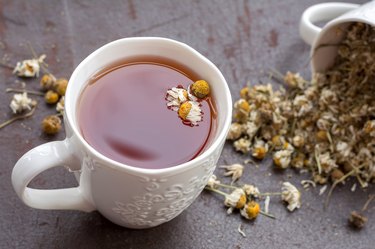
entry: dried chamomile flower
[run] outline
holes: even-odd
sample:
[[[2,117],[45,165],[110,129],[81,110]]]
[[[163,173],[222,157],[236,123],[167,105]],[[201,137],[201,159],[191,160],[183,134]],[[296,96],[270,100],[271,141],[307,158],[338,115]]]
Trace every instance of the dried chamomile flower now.
[[[251,121],[247,122],[244,126],[244,128],[248,137],[250,138],[248,139],[252,139],[255,136],[259,129],[259,125],[258,125],[254,122]]]
[[[61,96],[65,96],[66,88],[67,90],[68,80],[64,78],[60,78],[58,79],[57,79],[54,86],[54,90]]]
[[[281,150],[274,153],[273,157],[273,161],[275,165],[279,168],[284,169],[288,167],[289,167],[291,161],[291,157],[293,152],[289,150],[285,149],[287,150]]]
[[[231,124],[227,137],[228,140],[235,140],[239,138],[242,134],[243,130],[243,126],[239,123],[234,122],[234,123]]]
[[[204,80],[198,80],[191,85],[190,89],[194,96],[199,97],[197,98],[202,99],[208,96],[210,92],[210,87],[208,83]]]
[[[336,168],[335,168],[331,171],[330,175],[332,183],[333,182],[334,182],[341,179],[344,175],[344,174],[340,169]]]
[[[199,103],[192,101],[188,101],[181,104],[179,109],[178,110],[178,114],[181,119],[185,121],[189,121],[192,125],[197,125],[198,122],[202,121],[202,113]]]
[[[293,104],[296,109],[296,115],[297,117],[301,117],[307,114],[313,109],[313,105],[312,103],[306,96],[302,95],[297,95],[293,101]]]
[[[349,224],[358,229],[360,229],[364,227],[368,220],[368,218],[361,214],[355,211],[352,211],[350,216],[349,219]]]
[[[10,104],[10,108],[11,108],[14,114],[19,113],[21,113],[26,110],[30,110],[36,105],[36,101],[28,97],[26,92],[25,92],[21,94],[14,94]]]
[[[239,99],[241,100],[236,101],[234,105],[234,116],[238,121],[243,122],[246,120],[249,115],[250,110],[250,106],[248,102],[244,99]]]
[[[296,208],[300,208],[301,204],[301,194],[295,186],[288,182],[284,182],[282,185],[282,194],[281,196],[282,200],[288,203],[287,209],[290,211],[294,211]]]
[[[232,193],[225,196],[225,198],[224,202],[225,206],[229,207],[228,211],[227,212],[228,214],[232,213],[233,209],[242,209],[245,205],[247,200],[245,192],[240,188],[236,188]]]
[[[178,110],[178,114],[181,119],[186,120],[188,115],[192,108],[192,102],[188,101],[183,103],[182,103],[179,108]]]
[[[321,175],[317,173],[316,172],[313,176],[313,181],[321,185],[323,185],[327,183],[328,179],[326,176]]]
[[[276,136],[273,136],[271,140],[272,145],[275,149],[279,149],[278,150],[283,148],[283,144],[284,145],[286,141],[284,137],[279,135],[274,135]]]
[[[57,112],[62,114],[64,112],[65,108],[65,96],[62,96],[56,106],[56,110]]]
[[[342,141],[338,141],[336,145],[336,150],[340,156],[345,158],[349,157],[352,151],[352,147],[347,143]]]
[[[249,201],[244,207],[244,208],[240,210],[241,215],[247,219],[251,220],[256,218],[259,215],[260,211],[260,207],[259,203],[258,203],[254,201]]]
[[[234,164],[230,165],[224,165],[219,167],[222,168],[226,169],[227,172],[224,173],[224,176],[232,176],[232,182],[234,182],[238,180],[242,175],[243,174],[244,166],[240,164]]]
[[[51,74],[44,74],[41,79],[40,81],[40,85],[43,90],[51,90],[53,88],[56,81],[56,78]]]
[[[253,146],[252,151],[252,156],[256,158],[261,160],[262,159],[265,157],[268,151],[268,144],[267,144],[262,140],[256,140]]]
[[[294,146],[298,148],[302,147],[304,145],[305,141],[304,137],[300,135],[295,135],[297,136],[294,136],[292,141]]]
[[[289,87],[295,88],[304,89],[305,85],[308,82],[302,78],[299,73],[293,73],[289,71],[285,74],[284,81]]]
[[[368,134],[373,137],[375,137],[375,120],[368,120],[365,124],[363,128],[363,131],[367,134]]]
[[[15,74],[20,77],[39,77],[40,68],[40,64],[43,63],[44,59],[45,59],[46,55],[41,55],[38,59],[34,59],[24,60],[20,62],[17,62],[17,63],[13,71],[13,74]]]
[[[247,100],[249,98],[249,94],[250,90],[249,87],[245,87],[241,89],[240,92],[240,97],[243,99]]]
[[[220,181],[218,180],[217,179],[216,175],[212,175],[209,179],[206,185],[207,186],[213,189],[216,189],[218,185],[219,183],[220,185]]]
[[[246,195],[250,196],[254,198],[258,198],[260,193],[259,189],[255,186],[250,184],[244,184],[242,188],[245,191]]]
[[[304,167],[305,161],[305,154],[304,154],[300,152],[298,153],[296,153],[295,157],[294,155],[291,162],[291,166],[298,169],[302,169]]]
[[[330,153],[329,152],[325,152],[327,153],[321,154],[318,157],[322,170],[326,173],[328,173],[332,171],[333,169],[338,167],[336,163],[335,159],[332,158]]]
[[[319,104],[321,104],[332,105],[332,104],[337,102],[338,100],[336,93],[331,90],[327,88],[323,88],[321,91],[320,95]]]
[[[182,103],[188,100],[188,93],[184,88],[178,87],[173,87],[167,91],[167,95],[166,100],[168,101],[167,104],[168,107],[177,112],[181,104]]]
[[[45,117],[42,122],[42,128],[43,132],[49,135],[52,135],[58,133],[61,129],[61,120],[58,116],[54,115],[50,115],[50,116]]]
[[[294,148],[290,143],[286,142],[284,142],[282,149],[285,150],[287,150],[293,153],[294,152]]]
[[[321,142],[328,141],[328,134],[326,130],[320,130],[318,131],[317,131],[315,135],[317,140],[317,141]]]
[[[237,151],[241,152],[245,154],[250,151],[251,141],[249,139],[243,138],[239,138],[241,139],[236,140],[233,145],[236,151]]]
[[[59,95],[55,92],[52,90],[50,90],[46,92],[44,98],[46,103],[50,104],[54,104],[58,102],[59,98]]]

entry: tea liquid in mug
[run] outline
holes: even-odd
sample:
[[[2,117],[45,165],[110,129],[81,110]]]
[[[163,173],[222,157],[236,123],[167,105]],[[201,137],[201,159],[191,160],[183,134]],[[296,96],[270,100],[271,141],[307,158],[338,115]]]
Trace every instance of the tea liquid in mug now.
[[[176,112],[167,108],[165,99],[167,90],[178,85],[183,86],[186,90],[188,85],[199,79],[192,73],[185,73],[189,71],[182,69],[176,64],[169,63],[149,62],[143,60],[143,62],[129,63],[122,63],[103,70],[92,78],[81,94],[80,102],[78,108],[78,120],[81,133],[86,141],[95,149],[105,156],[121,163],[135,167],[152,169],[165,168],[177,165],[191,160],[201,153],[207,142],[214,121],[209,103],[205,100],[200,103],[203,114],[203,120],[196,126],[190,126],[183,123]]]

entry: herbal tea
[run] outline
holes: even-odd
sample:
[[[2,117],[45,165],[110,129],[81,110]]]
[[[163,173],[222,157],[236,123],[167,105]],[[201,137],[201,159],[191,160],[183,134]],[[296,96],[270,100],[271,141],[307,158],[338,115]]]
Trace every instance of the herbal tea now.
[[[190,93],[189,85],[198,79],[193,73],[183,69],[175,64],[143,60],[142,62],[122,63],[102,71],[93,77],[82,93],[78,109],[78,117],[81,133],[86,141],[99,152],[109,158],[128,165],[143,168],[154,169],[171,167],[191,160],[201,153],[209,137],[214,120],[211,100],[209,96],[199,100]]]

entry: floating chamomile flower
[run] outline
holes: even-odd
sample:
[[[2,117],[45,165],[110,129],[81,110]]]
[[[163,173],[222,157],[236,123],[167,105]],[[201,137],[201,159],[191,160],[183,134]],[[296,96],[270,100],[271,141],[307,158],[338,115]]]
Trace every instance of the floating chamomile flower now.
[[[173,111],[177,111],[182,103],[188,100],[188,95],[187,91],[183,88],[178,87],[174,87],[167,91],[167,95],[166,99],[168,102],[167,101],[167,106],[171,108]]]
[[[192,86],[190,88],[191,91],[197,98],[202,99],[208,96],[210,92],[210,88],[208,83],[204,80],[199,80],[190,85]]]
[[[193,125],[197,125],[198,122],[202,121],[202,112],[199,103],[192,101],[188,101],[183,103],[182,103],[178,111],[178,114],[180,118],[191,123]]]

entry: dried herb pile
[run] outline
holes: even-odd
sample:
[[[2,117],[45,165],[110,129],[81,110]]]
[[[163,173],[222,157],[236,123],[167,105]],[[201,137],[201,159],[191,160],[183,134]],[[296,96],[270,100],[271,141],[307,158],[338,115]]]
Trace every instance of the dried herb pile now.
[[[292,168],[310,171],[313,182],[320,184],[333,183],[327,199],[335,186],[350,177],[356,178],[362,189],[375,180],[375,28],[362,23],[354,23],[346,29],[344,39],[338,44],[326,44],[321,46],[336,46],[338,51],[333,66],[324,72],[313,74],[311,81],[304,80],[300,75],[289,72],[284,75],[278,75],[287,86],[286,90],[282,87],[276,90],[271,84],[263,85],[247,86],[240,91],[240,99],[234,103],[234,120],[231,126],[227,139],[232,140],[234,148],[241,153],[252,155],[256,159],[263,159],[268,155],[272,156],[274,166],[281,169]]]
[[[7,88],[6,91],[14,94],[9,106],[13,114],[12,118],[9,119],[4,122],[0,123],[0,129],[5,127],[18,120],[19,120],[31,117],[34,113],[38,103],[35,99],[29,97],[28,95],[39,96],[44,96],[44,101],[47,105],[54,106],[54,104],[58,114],[46,116],[41,123],[41,128],[44,133],[51,135],[58,133],[61,129],[62,122],[60,118],[63,114],[65,106],[65,93],[67,88],[68,80],[65,78],[57,78],[47,70],[48,65],[44,61],[47,56],[43,54],[38,57],[33,48],[28,44],[33,57],[32,59],[28,59],[17,62],[16,66],[14,68],[6,62],[2,61],[1,60],[0,65],[13,70],[13,74],[20,78],[38,78],[41,70],[45,73],[40,80],[40,86],[42,91],[34,91],[26,89],[26,85],[23,81],[21,89]]]
[[[348,176],[356,177],[360,185],[364,187],[375,179],[375,46],[375,28],[361,23],[355,23],[348,28],[345,39],[338,45],[338,52],[335,62],[332,68],[323,73],[315,73],[309,83],[298,74],[288,73],[283,78],[289,90],[274,90],[271,85],[259,85],[243,88],[240,93],[241,97],[234,105],[235,113],[228,139],[233,140],[234,148],[243,153],[249,153],[257,159],[263,159],[268,153],[272,155],[275,167],[284,169],[290,167],[300,169],[304,168],[310,170],[313,179],[316,183],[325,184],[329,179],[336,181]]]

